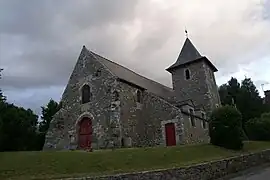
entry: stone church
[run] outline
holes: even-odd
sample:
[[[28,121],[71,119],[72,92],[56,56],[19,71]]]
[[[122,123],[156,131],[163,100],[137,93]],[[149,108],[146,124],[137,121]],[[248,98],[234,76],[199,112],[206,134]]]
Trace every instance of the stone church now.
[[[44,150],[54,149],[56,150],[73,148],[74,149],[93,149],[129,147],[162,146],[170,146],[193,143],[205,142],[209,142],[208,129],[208,115],[212,110],[220,105],[220,100],[214,74],[218,69],[206,57],[201,55],[192,43],[190,39],[186,38],[176,62],[166,69],[172,75],[173,88],[168,87],[138,74],[128,69],[89,50],[84,45],[67,85],[63,93],[61,101],[62,107],[55,115],[50,125],[45,141]]]

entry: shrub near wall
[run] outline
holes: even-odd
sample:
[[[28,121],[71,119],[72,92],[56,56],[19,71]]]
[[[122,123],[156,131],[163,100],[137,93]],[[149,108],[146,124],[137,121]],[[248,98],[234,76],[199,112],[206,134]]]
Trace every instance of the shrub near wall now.
[[[210,117],[209,130],[209,134],[211,139],[210,142],[214,145],[220,146],[229,149],[235,149],[235,150],[244,148],[243,147],[243,134],[242,123],[242,118],[241,114],[235,107],[227,105],[216,109],[211,113]]]

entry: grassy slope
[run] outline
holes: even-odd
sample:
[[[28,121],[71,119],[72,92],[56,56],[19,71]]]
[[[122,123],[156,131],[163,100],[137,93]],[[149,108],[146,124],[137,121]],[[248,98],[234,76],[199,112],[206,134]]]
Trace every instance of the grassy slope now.
[[[8,152],[0,153],[0,179],[48,179],[52,177],[62,177],[82,175],[88,174],[92,175],[107,174],[123,172],[129,172],[143,170],[157,169],[162,168],[177,167],[205,161],[218,159],[231,156],[238,154],[265,149],[270,149],[270,142],[250,142],[245,144],[244,150],[240,152],[236,152],[227,150],[209,145],[194,145],[166,148],[127,149],[121,149],[113,151],[109,150],[104,151],[86,152],[75,151],[71,152],[64,151],[58,152]]]

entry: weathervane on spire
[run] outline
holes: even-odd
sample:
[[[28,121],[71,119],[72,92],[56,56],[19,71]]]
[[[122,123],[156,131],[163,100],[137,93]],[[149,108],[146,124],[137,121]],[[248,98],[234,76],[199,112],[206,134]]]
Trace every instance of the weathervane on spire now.
[[[188,32],[186,28],[185,29],[185,33],[187,38],[188,38]]]

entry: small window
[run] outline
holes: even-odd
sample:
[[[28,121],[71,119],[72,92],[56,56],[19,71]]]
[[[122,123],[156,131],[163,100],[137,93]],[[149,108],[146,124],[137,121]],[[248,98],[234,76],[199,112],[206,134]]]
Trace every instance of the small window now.
[[[139,90],[137,90],[137,102],[140,103],[141,103],[141,91]]]
[[[118,101],[119,99],[119,93],[116,91],[114,91],[113,94],[113,99],[114,101]]]
[[[101,70],[97,70],[95,74],[96,77],[100,77],[101,75]]]
[[[202,119],[205,119],[205,113],[201,113]]]
[[[202,121],[202,125],[205,130],[206,128],[206,122],[204,118]]]
[[[194,128],[196,125],[195,124],[194,111],[193,109],[190,109],[189,112],[190,114],[190,118],[191,124]]]
[[[186,80],[189,80],[190,78],[190,72],[187,68],[185,71],[185,76]]]
[[[211,73],[213,73],[209,68],[209,73],[211,80],[213,78],[213,74]]]
[[[205,130],[206,128],[206,120],[205,113],[201,113],[202,119],[202,126]]]
[[[84,104],[90,102],[91,93],[90,90],[90,86],[88,85],[84,85],[82,88],[82,104]]]

